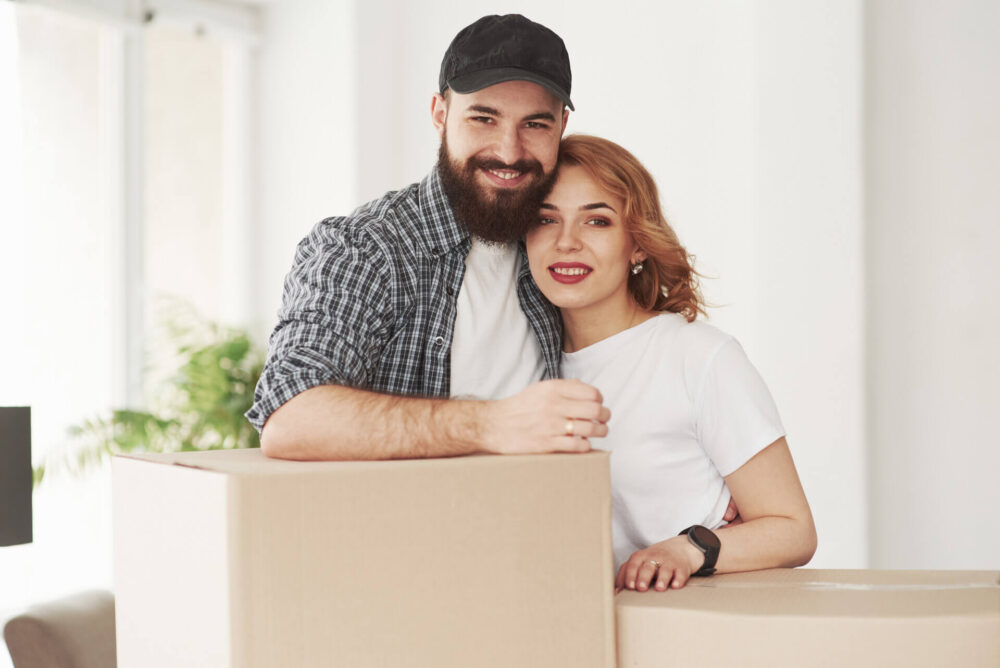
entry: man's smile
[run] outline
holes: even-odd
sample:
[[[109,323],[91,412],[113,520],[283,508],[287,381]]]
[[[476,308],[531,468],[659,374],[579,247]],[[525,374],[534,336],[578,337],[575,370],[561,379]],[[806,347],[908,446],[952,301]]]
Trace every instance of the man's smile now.
[[[524,171],[513,169],[481,168],[480,171],[489,183],[499,188],[510,188],[517,187],[531,178],[532,173]]]

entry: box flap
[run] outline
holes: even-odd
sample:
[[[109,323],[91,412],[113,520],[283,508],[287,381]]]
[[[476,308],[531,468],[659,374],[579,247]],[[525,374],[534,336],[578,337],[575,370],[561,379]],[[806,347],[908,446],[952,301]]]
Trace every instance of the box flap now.
[[[448,458],[383,460],[373,461],[331,461],[327,462],[282,460],[266,457],[259,448],[166,453],[138,453],[120,454],[115,457],[145,461],[167,465],[181,466],[236,475],[297,475],[328,474],[340,471],[359,472],[365,470],[390,470],[394,468],[431,467],[443,467],[457,470],[470,466],[519,466],[524,460],[540,457],[559,459],[577,457],[606,458],[610,453],[598,450],[581,454],[509,455],[472,455]]]
[[[616,608],[652,608],[765,616],[779,615],[841,617],[898,618],[956,616],[994,616],[1000,619],[1000,574],[996,571],[931,571],[775,569],[765,571],[719,575],[708,578],[693,578],[684,589],[677,591],[621,592],[616,598]]]

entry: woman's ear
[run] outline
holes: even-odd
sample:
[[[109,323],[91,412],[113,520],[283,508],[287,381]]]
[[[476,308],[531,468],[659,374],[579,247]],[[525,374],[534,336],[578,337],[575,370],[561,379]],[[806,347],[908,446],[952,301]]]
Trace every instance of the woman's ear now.
[[[641,249],[637,248],[633,253],[631,258],[630,263],[633,264],[644,261],[648,256],[646,252]]]

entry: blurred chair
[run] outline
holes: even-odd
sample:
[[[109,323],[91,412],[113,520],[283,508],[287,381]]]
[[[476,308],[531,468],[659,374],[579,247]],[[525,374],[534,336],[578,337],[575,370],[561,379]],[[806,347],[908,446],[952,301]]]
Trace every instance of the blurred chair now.
[[[4,627],[4,637],[15,668],[116,668],[115,612],[113,595],[107,591],[89,591],[33,606],[23,613],[9,620]]]

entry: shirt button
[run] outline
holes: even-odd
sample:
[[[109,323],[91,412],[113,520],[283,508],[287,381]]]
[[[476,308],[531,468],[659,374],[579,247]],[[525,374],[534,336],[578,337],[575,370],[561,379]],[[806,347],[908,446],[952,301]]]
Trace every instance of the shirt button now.
[[[439,336],[438,336],[433,339],[434,346],[435,345],[439,347],[444,345],[445,341],[443,337]]]
[[[451,286],[447,287],[446,291],[449,296],[453,296],[454,294],[454,290]]]
[[[436,254],[440,253],[440,248],[438,247],[433,247],[432,250],[432,252]]]

